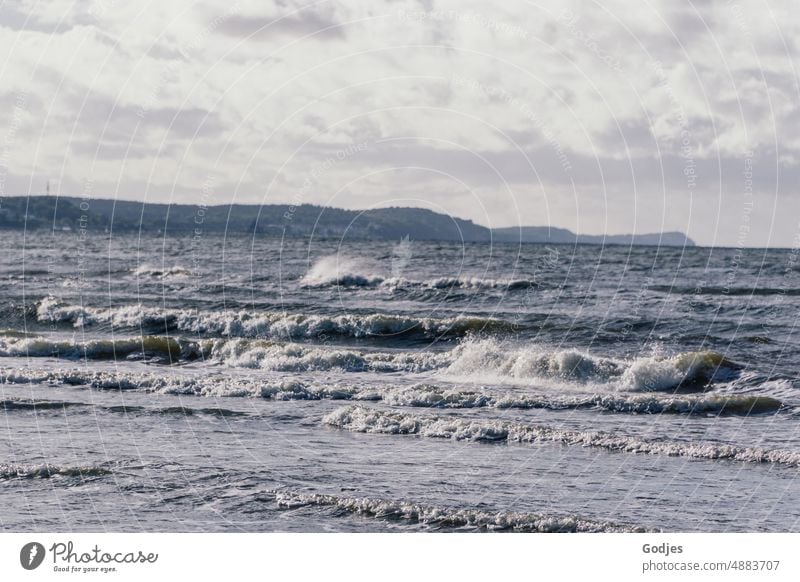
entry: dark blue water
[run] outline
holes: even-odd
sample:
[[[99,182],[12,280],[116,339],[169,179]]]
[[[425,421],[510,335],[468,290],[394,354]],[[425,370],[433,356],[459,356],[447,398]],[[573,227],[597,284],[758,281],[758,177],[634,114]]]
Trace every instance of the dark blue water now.
[[[5,424],[0,453],[0,522],[5,530],[215,531],[412,531],[416,530],[625,531],[639,528],[675,531],[797,531],[800,447],[798,440],[797,251],[725,249],[345,241],[203,236],[97,235],[4,232],[0,270],[3,298],[0,328],[0,375]]]

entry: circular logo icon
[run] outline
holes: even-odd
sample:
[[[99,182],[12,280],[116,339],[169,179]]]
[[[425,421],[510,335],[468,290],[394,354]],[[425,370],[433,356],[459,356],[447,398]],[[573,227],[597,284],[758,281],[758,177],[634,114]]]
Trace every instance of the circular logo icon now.
[[[37,542],[30,542],[23,546],[20,552],[20,562],[23,568],[27,570],[33,570],[40,566],[45,557],[45,549],[43,545]]]

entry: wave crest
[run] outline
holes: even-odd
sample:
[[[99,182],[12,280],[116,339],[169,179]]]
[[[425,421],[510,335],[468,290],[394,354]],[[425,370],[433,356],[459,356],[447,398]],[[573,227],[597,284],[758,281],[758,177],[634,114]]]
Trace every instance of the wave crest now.
[[[53,298],[47,298],[38,303],[37,316],[40,322],[72,323],[74,327],[83,327],[95,324],[107,324],[115,327],[132,328],[166,329],[201,334],[210,334],[228,337],[317,338],[321,336],[335,336],[353,338],[378,337],[419,337],[429,339],[440,337],[462,337],[475,331],[493,332],[513,329],[513,324],[495,318],[460,316],[448,318],[433,318],[380,314],[351,314],[332,316],[281,313],[277,312],[252,313],[244,311],[234,312],[199,312],[184,310],[161,310],[138,305],[104,309],[65,305]]]
[[[403,520],[438,528],[475,530],[482,531],[510,531],[552,533],[565,532],[643,532],[648,531],[641,528],[616,524],[610,522],[589,520],[578,516],[549,515],[521,512],[495,512],[473,509],[462,509],[424,505],[408,501],[392,501],[380,499],[351,497],[283,491],[274,492],[277,505],[283,509],[295,509],[308,506],[331,507],[350,513],[380,519]]]
[[[331,255],[318,259],[300,280],[300,286],[307,288],[318,288],[335,286],[346,287],[381,287],[390,289],[405,288],[417,288],[430,290],[469,289],[475,290],[484,289],[518,290],[538,286],[535,281],[527,279],[497,279],[475,276],[448,276],[422,280],[417,280],[394,276],[388,278],[378,273],[380,269],[361,259]]]
[[[567,410],[596,409],[612,412],[640,414],[674,414],[747,415],[776,413],[787,407],[779,400],[768,396],[749,394],[740,394],[684,396],[593,394],[572,396],[536,394],[492,394],[423,384],[406,388],[393,389],[382,392],[380,400],[389,405],[398,406],[455,409],[464,408],[529,409]]]
[[[68,467],[45,464],[29,466],[6,464],[0,464],[0,480],[25,479],[42,479],[56,477],[80,477],[82,478],[102,476],[111,474],[112,470],[97,466],[84,466]]]
[[[654,441],[602,432],[578,432],[537,425],[527,425],[505,421],[486,421],[468,420],[450,417],[422,416],[380,410],[359,405],[350,405],[338,409],[325,416],[322,423],[354,432],[409,435],[480,442],[504,442],[527,443],[550,442],[577,446],[601,448],[610,451],[640,454],[675,456],[713,460],[727,460],[751,463],[772,463],[796,467],[800,466],[800,452],[728,445],[719,443],[671,441],[665,440]]]
[[[776,398],[751,393],[737,394],[670,395],[597,393],[581,394],[551,394],[465,390],[457,387],[422,384],[401,387],[388,385],[359,385],[328,383],[310,384],[296,380],[269,380],[231,375],[165,374],[109,371],[0,369],[0,382],[12,384],[64,384],[106,390],[131,390],[169,394],[214,397],[249,397],[288,401],[295,400],[334,400],[381,401],[388,405],[419,408],[463,409],[474,408],[574,410],[597,409],[610,412],[640,414],[678,414],[737,415],[773,414],[791,408]],[[0,406],[8,410],[57,408],[81,404],[68,402],[21,400],[0,400]]]
[[[132,274],[140,278],[150,278],[164,280],[178,278],[185,278],[192,275],[192,271],[186,267],[176,266],[168,267],[143,264],[132,270]]]
[[[503,342],[492,339],[464,341],[452,350],[452,360],[445,371],[446,375],[474,380],[485,379],[500,381],[524,382],[550,380],[564,381],[582,384],[612,384],[623,390],[640,391],[662,391],[681,388],[692,389],[702,389],[713,381],[733,379],[743,367],[718,353],[709,351],[681,353],[674,356],[652,356],[627,360],[597,356],[575,349],[553,350],[530,347],[511,346]]]
[[[356,286],[361,287],[378,285],[384,281],[383,277],[369,273],[365,274],[361,272],[369,269],[358,259],[343,257],[336,255],[330,255],[317,260],[314,264],[300,281],[300,286],[310,288],[332,286]]]
[[[174,362],[184,359],[195,359],[202,356],[202,349],[199,344],[192,342],[185,342],[165,336],[143,336],[123,339],[101,339],[84,341],[66,340],[57,340],[41,337],[18,339],[0,339],[0,356],[13,357],[52,357],[68,359],[84,359],[95,360],[128,358],[134,356],[155,356]]]

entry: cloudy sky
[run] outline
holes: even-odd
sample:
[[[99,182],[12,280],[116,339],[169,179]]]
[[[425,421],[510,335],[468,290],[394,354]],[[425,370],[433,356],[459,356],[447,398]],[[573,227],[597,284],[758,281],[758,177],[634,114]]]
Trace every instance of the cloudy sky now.
[[[422,206],[492,226],[554,225],[589,234],[683,230],[701,244],[793,246],[800,232],[800,82],[798,78],[800,26],[794,2],[680,0],[490,2],[469,0],[213,1],[0,1],[0,195],[42,193],[49,178],[52,191],[65,195],[191,203],[311,203],[353,208],[393,205]]]

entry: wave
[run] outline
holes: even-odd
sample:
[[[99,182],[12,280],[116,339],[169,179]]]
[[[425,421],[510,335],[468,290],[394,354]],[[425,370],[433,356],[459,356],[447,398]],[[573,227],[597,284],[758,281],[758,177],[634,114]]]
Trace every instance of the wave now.
[[[775,295],[796,296],[800,295],[800,289],[791,287],[747,287],[713,286],[697,287],[673,285],[653,285],[647,288],[653,291],[671,294],[686,295],[733,296],[770,296]]]
[[[35,337],[35,334],[19,330],[13,329],[2,329],[0,332],[0,337],[18,338],[22,338]]]
[[[667,390],[675,388],[702,388],[714,381],[733,379],[743,367],[720,354],[712,351],[699,351],[682,353],[671,357],[652,357],[636,359],[625,371],[622,377],[622,385],[635,390]]]
[[[147,264],[143,264],[130,272],[134,275],[141,278],[147,277],[161,280],[177,278],[183,278],[193,275],[192,271],[188,268],[177,266],[170,267],[156,266]]]
[[[0,399],[0,409],[7,411],[22,410],[27,411],[58,410],[62,410],[67,407],[82,406],[88,406],[84,403],[63,401],[41,400]]]
[[[331,384],[310,385],[294,380],[279,380],[269,381],[261,379],[224,375],[213,376],[197,374],[169,374],[74,370],[0,368],[0,383],[15,384],[63,384],[73,386],[84,386],[99,390],[136,391],[161,394],[212,397],[249,397],[288,401],[293,400],[347,400],[354,399],[373,400],[381,397],[371,390],[361,390],[354,387]]]
[[[428,339],[439,337],[462,337],[470,333],[506,331],[514,328],[515,324],[494,318],[459,316],[448,318],[424,318],[386,314],[350,314],[335,316],[277,313],[279,312],[253,313],[244,311],[234,312],[200,312],[185,310],[163,310],[136,305],[105,309],[61,304],[57,299],[51,297],[41,300],[37,308],[37,321],[53,323],[69,323],[78,328],[101,324],[125,328],[153,328],[232,337],[258,338],[262,337],[283,338],[316,338],[330,336],[353,338],[380,337],[418,337]]]
[[[639,414],[665,414],[750,415],[776,413],[787,408],[780,400],[769,396],[749,394],[740,394],[685,396],[594,394],[571,396],[532,394],[505,394],[497,395],[422,384],[406,388],[387,390],[380,393],[380,400],[387,404],[397,406],[455,409],[464,408],[529,409],[568,410],[595,409],[611,412]]]
[[[5,340],[0,338],[0,356],[9,357],[48,357],[68,359],[81,359],[98,360],[127,358],[135,355],[143,357],[152,356],[159,357],[176,362],[182,359],[195,359],[203,356],[201,343],[183,342],[173,338],[162,336],[142,336],[122,339],[100,339],[83,341],[69,340],[57,340],[41,337],[19,339],[15,338]]]
[[[278,507],[289,510],[310,506],[329,507],[352,514],[385,520],[400,520],[442,529],[458,529],[484,531],[506,531],[550,533],[601,532],[627,533],[648,531],[641,528],[602,521],[594,521],[577,516],[551,515],[521,512],[495,512],[473,509],[464,509],[424,505],[408,501],[399,501],[283,491],[275,491],[274,495]]]
[[[417,287],[436,290],[453,289],[492,289],[511,290],[526,289],[539,286],[535,281],[526,279],[497,279],[477,277],[441,277],[433,279],[419,281],[400,278],[394,278],[383,281],[382,285],[393,288],[406,287]]]
[[[301,287],[309,288],[333,286],[355,286],[362,287],[378,285],[383,282],[385,278],[372,274],[359,272],[366,270],[366,266],[363,262],[356,259],[332,255],[317,260],[300,282]]]
[[[424,280],[417,280],[394,276],[387,277],[377,274],[378,268],[361,259],[333,255],[320,258],[300,280],[300,286],[306,288],[318,288],[335,286],[346,287],[381,287],[393,289],[408,287],[432,290],[458,289],[497,289],[510,290],[525,289],[537,286],[536,281],[525,279],[496,279],[474,276],[442,277]]]
[[[358,405],[349,405],[338,409],[322,418],[325,424],[352,432],[409,435],[480,442],[534,443],[546,442],[604,449],[610,451],[640,454],[675,456],[713,460],[726,460],[750,463],[769,463],[800,467],[800,452],[752,447],[745,447],[707,442],[689,442],[662,440],[646,440],[634,437],[601,432],[578,432],[537,425],[528,425],[504,421],[479,421],[447,417],[411,415],[406,413],[383,411]]]
[[[176,363],[203,359],[232,367],[288,372],[342,370],[352,372],[403,372],[416,373],[438,369],[450,363],[447,353],[421,350],[412,352],[395,352],[361,351],[272,341],[240,339],[194,340],[164,336],[141,336],[125,338],[89,340],[85,341],[52,339],[43,337],[0,339],[0,357],[42,357],[81,360],[154,359],[163,363]]]
[[[0,337],[0,356],[41,357],[94,360],[147,358],[170,363],[202,359],[214,361],[228,366],[288,372],[339,370],[351,372],[436,372],[443,377],[472,383],[484,381],[495,383],[534,384],[587,385],[620,391],[703,391],[716,382],[725,382],[739,378],[743,366],[714,351],[685,352],[670,356],[655,355],[626,360],[593,355],[577,349],[554,350],[536,346],[526,346],[490,339],[467,338],[450,351],[413,350],[387,352],[329,347],[246,338],[240,336],[267,331],[254,323],[251,329],[245,317],[227,319],[221,314],[217,320],[196,318],[178,326],[183,330],[196,333],[213,331],[230,338],[191,340],[167,336],[140,336],[127,338],[78,341],[36,337]],[[361,338],[363,334],[375,335],[379,330],[399,329],[400,319],[380,322],[376,319],[340,316],[331,318],[305,319],[290,331],[309,339],[335,333]],[[474,327],[484,325],[486,320],[408,320],[407,325],[422,323],[422,329],[431,334],[443,332],[441,326],[448,325],[451,332],[457,329],[465,334]],[[285,318],[273,320],[269,333],[277,336],[286,322]],[[369,330],[360,327],[366,319],[371,322]]]
[[[30,466],[7,464],[0,464],[0,480],[27,479],[41,479],[50,478],[58,476],[65,477],[79,477],[84,478],[91,477],[104,476],[112,473],[110,470],[99,466],[87,466],[65,467],[48,464]]]
[[[434,352],[423,350],[408,352],[391,352],[363,351],[335,348],[327,348],[290,343],[281,343],[238,339],[212,342],[206,350],[208,357],[230,366],[289,372],[339,370],[354,372],[402,372],[417,373],[439,369],[449,364],[449,355],[445,352]]]
[[[638,391],[662,391],[676,389],[702,389],[712,382],[733,379],[743,367],[714,351],[685,352],[672,356],[652,356],[626,360],[596,356],[577,349],[551,350],[534,347],[518,347],[492,339],[472,339],[463,342],[453,349],[452,363],[446,369],[446,375],[474,380],[485,379],[497,381],[527,381],[556,380],[576,383],[615,384],[619,389]]]
[[[120,405],[116,406],[106,406],[101,408],[108,412],[126,414],[170,415],[187,416],[191,416],[204,415],[222,417],[235,417],[248,416],[249,413],[221,408],[193,408],[182,406],[178,406],[162,408],[152,408],[134,405]]]
[[[100,390],[138,390],[148,392],[159,392],[175,394],[184,394],[203,393],[199,390],[195,390],[203,381],[187,376],[168,376],[157,374],[142,374],[121,372],[93,371],[74,369],[65,370],[53,369],[26,369],[16,368],[0,368],[0,382],[8,384],[63,384],[71,386],[86,386]]]
[[[155,308],[148,308],[141,305],[133,305],[107,309],[86,307],[87,306],[64,304],[54,297],[48,297],[41,300],[37,305],[36,314],[38,322],[57,323],[68,323],[77,328],[98,324],[109,324],[113,326],[134,328],[151,327],[169,328],[173,326],[179,314],[187,313],[182,311],[174,312],[165,311]]]
[[[574,410],[595,409],[611,412],[637,414],[739,415],[774,414],[790,408],[777,399],[766,395],[745,394],[661,395],[593,393],[579,395],[481,392],[454,387],[420,384],[407,387],[339,384],[332,383],[310,384],[296,380],[267,380],[228,375],[168,374],[72,370],[28,370],[0,368],[0,382],[12,384],[64,384],[104,390],[130,390],[165,394],[213,397],[247,397],[286,401],[317,400],[348,400],[366,402],[383,402],[388,405],[419,408],[463,409],[474,408]],[[3,405],[9,408],[57,408],[70,403],[6,400]]]

